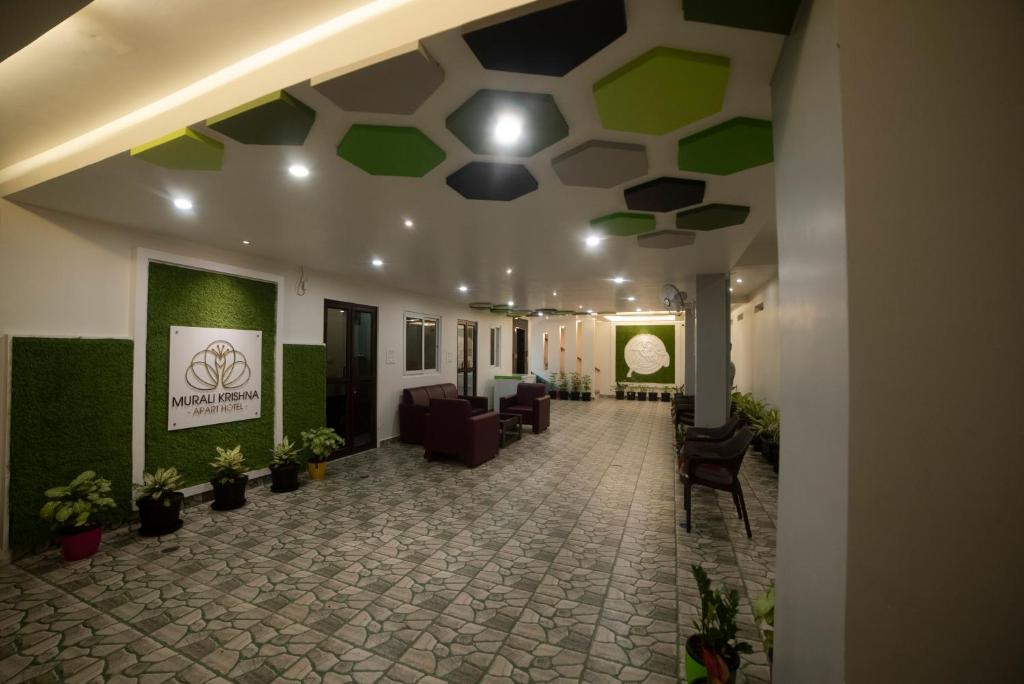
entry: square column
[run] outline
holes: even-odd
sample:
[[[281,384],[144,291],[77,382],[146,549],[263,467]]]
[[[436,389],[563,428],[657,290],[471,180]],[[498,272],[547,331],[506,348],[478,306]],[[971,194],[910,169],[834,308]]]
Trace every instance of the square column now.
[[[684,390],[686,394],[693,395],[696,387],[696,342],[695,331],[696,325],[693,306],[689,306],[685,309],[684,316]]]
[[[728,278],[727,274],[698,274],[697,279],[697,291],[696,302],[697,310],[696,345],[698,352],[696,356],[696,375],[695,426],[714,427],[725,423],[728,418],[730,405],[729,370],[730,329]]]

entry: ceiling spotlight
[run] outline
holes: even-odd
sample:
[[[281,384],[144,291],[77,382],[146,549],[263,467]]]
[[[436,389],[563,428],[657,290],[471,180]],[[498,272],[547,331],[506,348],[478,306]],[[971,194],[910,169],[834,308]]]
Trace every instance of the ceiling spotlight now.
[[[742,278],[736,278],[736,283],[741,284],[743,282]]]
[[[459,291],[464,293],[468,291],[468,286],[467,286],[463,284],[458,287]]]
[[[587,247],[597,247],[600,243],[600,237],[598,236],[592,235],[585,238],[585,243]]]
[[[620,276],[613,278],[613,282],[617,284],[621,284],[625,282],[624,278]]]
[[[538,314],[541,318],[542,317],[544,316],[544,312],[538,312]]]
[[[642,311],[642,309],[640,308],[636,308],[636,312],[638,312],[638,313]]]
[[[288,171],[292,176],[302,178],[309,176],[310,172],[308,167],[300,164],[293,164],[288,167]]]
[[[248,240],[241,240],[242,244],[247,246],[251,244],[252,243]]]
[[[193,208],[193,204],[191,200],[182,197],[178,197],[173,200],[173,204],[177,209],[185,211],[191,210]]]
[[[578,308],[581,309],[583,308],[583,305],[578,305]]]
[[[408,228],[410,228],[414,227],[414,222],[410,219],[405,219],[404,222],[404,226]]]
[[[502,114],[498,118],[494,127],[493,132],[495,141],[502,145],[511,145],[519,141],[523,131],[523,122],[521,117],[509,114]]]
[[[553,291],[552,294],[552,296],[557,296],[557,291]]]
[[[371,262],[373,266],[377,267],[381,267],[383,265],[383,261],[379,258],[373,258]]]
[[[507,303],[508,306],[510,307],[514,306],[514,302],[513,300],[509,300]]]
[[[635,296],[628,296],[626,301],[633,302],[635,301]]]
[[[594,313],[592,309],[588,309],[587,312],[589,314],[590,314]]]
[[[733,288],[731,286],[729,289],[729,292],[733,292]]]
[[[511,275],[513,271],[513,269],[511,268],[507,268],[506,270],[506,274]]]

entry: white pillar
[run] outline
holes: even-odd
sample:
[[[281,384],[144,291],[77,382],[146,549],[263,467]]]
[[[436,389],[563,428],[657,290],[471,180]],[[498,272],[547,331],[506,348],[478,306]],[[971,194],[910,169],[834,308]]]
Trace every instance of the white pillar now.
[[[684,315],[684,390],[686,394],[693,395],[695,390],[696,382],[696,371],[695,367],[696,359],[696,340],[695,331],[696,325],[693,305],[686,308]]]
[[[729,352],[730,334],[729,330],[730,316],[729,307],[728,276],[724,274],[697,274],[697,309],[696,345],[699,352],[696,358],[695,426],[713,427],[720,425],[728,420],[730,399],[729,380]]]

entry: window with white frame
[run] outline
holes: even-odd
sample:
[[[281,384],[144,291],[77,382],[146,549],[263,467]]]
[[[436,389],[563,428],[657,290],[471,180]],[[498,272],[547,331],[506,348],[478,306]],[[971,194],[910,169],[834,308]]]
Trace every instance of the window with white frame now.
[[[404,322],[405,336],[405,374],[415,374],[437,372],[439,365],[440,341],[440,317],[411,313],[406,313]]]
[[[500,359],[501,351],[500,347],[501,343],[501,327],[492,327],[490,330],[490,366],[500,366]]]

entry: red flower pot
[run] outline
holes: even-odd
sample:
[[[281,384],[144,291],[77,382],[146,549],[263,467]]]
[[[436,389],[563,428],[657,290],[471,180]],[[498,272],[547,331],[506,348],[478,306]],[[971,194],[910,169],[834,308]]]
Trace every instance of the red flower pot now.
[[[98,526],[91,529],[74,533],[61,535],[62,554],[65,561],[71,562],[89,558],[97,552],[101,539],[102,528]]]

